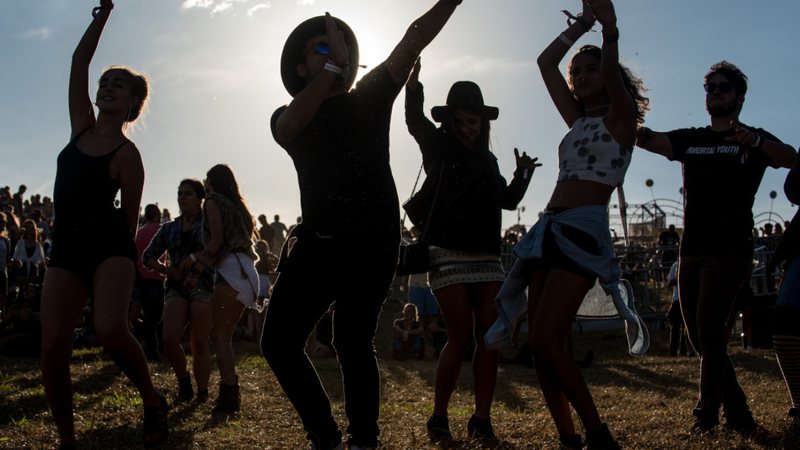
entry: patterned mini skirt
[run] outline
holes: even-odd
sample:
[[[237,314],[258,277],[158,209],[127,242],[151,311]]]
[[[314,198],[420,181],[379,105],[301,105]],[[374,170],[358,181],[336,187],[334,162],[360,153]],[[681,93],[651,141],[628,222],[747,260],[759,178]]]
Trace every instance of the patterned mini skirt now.
[[[470,252],[448,249],[430,245],[430,265],[428,276],[430,286],[433,291],[455,284],[499,281],[505,280],[505,273],[500,256],[484,253]]]

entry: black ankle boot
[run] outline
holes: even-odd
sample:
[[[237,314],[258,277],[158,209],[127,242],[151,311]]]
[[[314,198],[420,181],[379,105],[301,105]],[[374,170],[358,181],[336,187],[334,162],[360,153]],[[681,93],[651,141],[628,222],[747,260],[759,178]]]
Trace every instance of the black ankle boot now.
[[[617,441],[612,436],[606,424],[604,422],[599,429],[586,431],[586,450],[618,450],[622,448]]]
[[[430,442],[436,444],[445,445],[452,441],[452,435],[449,426],[449,421],[447,416],[438,416],[432,415],[428,420],[426,425]]]
[[[559,436],[561,446],[560,449],[563,450],[580,450],[583,448],[583,444],[582,439],[580,434],[566,434],[560,433]]]
[[[212,411],[214,413],[232,414],[240,410],[241,402],[241,397],[238,382],[238,376],[236,385],[219,384],[219,392],[216,404]]]
[[[484,441],[496,441],[497,439],[494,433],[490,419],[483,419],[476,416],[472,415],[467,424],[468,436],[473,439]]]
[[[719,415],[718,410],[706,410],[695,408],[692,413],[695,417],[692,427],[692,432],[699,434],[709,432],[719,425]]]
[[[757,430],[757,425],[753,417],[752,412],[748,409],[744,409],[740,411],[725,413],[726,423],[726,428],[744,434],[751,434]]]
[[[190,376],[187,376],[183,378],[178,378],[178,393],[175,401],[179,403],[191,401],[194,396],[194,391],[192,385]]]

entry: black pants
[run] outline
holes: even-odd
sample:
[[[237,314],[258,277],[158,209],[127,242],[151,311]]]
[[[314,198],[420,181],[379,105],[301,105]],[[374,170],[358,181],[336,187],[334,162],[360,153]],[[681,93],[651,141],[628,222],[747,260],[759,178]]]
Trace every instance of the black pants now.
[[[375,237],[363,236],[320,238],[314,232],[300,232],[287,256],[282,256],[279,275],[275,284],[266,317],[261,342],[262,351],[287,396],[300,416],[309,440],[319,448],[326,448],[339,442],[342,435],[333,417],[329,399],[310,360],[304,350],[306,340],[323,313],[335,302],[333,318],[333,344],[341,367],[350,445],[377,446],[379,431],[380,379],[375,352],[374,339],[378,318],[394,275],[398,255],[399,233]]]
[[[718,415],[720,404],[729,416],[748,410],[746,396],[738,383],[734,368],[727,352],[727,342],[725,334],[726,322],[734,305],[738,293],[750,274],[752,263],[752,257],[706,256],[681,256],[678,279],[681,309],[692,345],[701,355],[700,395],[696,408],[695,415]]]
[[[668,310],[667,315],[670,325],[670,342],[669,351],[670,355],[675,356],[679,354],[684,355],[689,351],[687,344],[688,335],[687,335],[679,305],[678,303],[673,302]]]
[[[148,358],[153,359],[158,359],[160,350],[163,346],[162,340],[161,325],[164,307],[164,282],[159,280],[140,279],[137,282],[135,288],[142,306],[143,324],[142,329],[145,348],[145,352]]]

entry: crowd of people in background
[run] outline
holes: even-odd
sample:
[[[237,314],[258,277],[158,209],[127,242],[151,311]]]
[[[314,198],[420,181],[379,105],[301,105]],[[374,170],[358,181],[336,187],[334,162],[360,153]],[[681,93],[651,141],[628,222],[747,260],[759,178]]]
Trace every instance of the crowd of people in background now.
[[[303,21],[288,37],[281,56],[281,78],[293,101],[274,110],[269,130],[298,170],[302,217],[288,227],[277,214],[252,216],[231,167],[217,163],[199,180],[187,178],[178,183],[178,217],[152,203],[140,208],[145,173],[139,151],[126,134],[148,102],[148,78],[123,65],[104,70],[94,103],[88,94],[88,68],[114,4],[102,0],[73,55],[69,86],[70,141],[59,155],[53,198],[26,195],[26,186],[0,188],[0,355],[41,355],[43,382],[63,450],[76,448],[69,358],[75,346],[102,345],[142,396],[144,447],[156,447],[167,441],[169,404],[208,400],[214,350],[219,377],[213,414],[237,414],[242,404],[232,342],[237,338],[258,341],[263,356],[301,420],[313,449],[377,448],[382,389],[374,339],[388,291],[402,292],[402,312],[393,322],[391,353],[396,360],[424,359],[429,346],[438,362],[431,413],[426,422],[429,441],[446,447],[453,439],[447,410],[463,361],[472,361],[474,410],[466,425],[467,436],[491,447],[498,442],[490,416],[500,357],[496,348],[527,331],[531,362],[563,449],[620,449],[570,351],[573,321],[590,291],[599,284],[626,325],[629,354],[641,357],[649,348],[649,336],[626,277],[637,270],[620,266],[607,212],[612,193],[623,185],[635,146],[683,164],[685,209],[682,233],[672,224],[652,243],[664,283],[674,289],[669,301],[670,355],[700,354],[699,394],[691,430],[705,434],[720,425],[720,408],[729,430],[751,434],[757,425],[728,354],[732,310],[752,302],[753,262],[758,255],[776,254],[765,261],[764,289],[775,292],[777,274],[785,274],[776,301],[782,312],[773,341],[792,401],[789,417],[800,417],[800,362],[797,220],[753,229],[752,201],[767,168],[792,168],[784,189],[789,200],[798,201],[798,152],[765,130],[741,124],[739,117],[747,90],[747,76],[726,60],[713,65],[703,79],[710,126],[658,132],[642,126],[649,104],[642,81],[619,61],[617,17],[612,0],[582,0],[582,14],[569,16],[568,26],[541,53],[536,61],[553,105],[569,129],[558,149],[559,175],[547,206],[531,229],[519,224],[502,231],[500,211],[516,209],[541,163],[515,148],[516,169],[507,183],[490,146],[490,122],[498,119],[499,109],[485,104],[480,87],[471,81],[455,81],[444,104],[431,109],[432,122],[424,113],[420,54],[445,26],[462,0],[439,0],[412,24],[389,56],[354,84],[359,66],[358,40],[345,22],[328,14]],[[405,231],[389,159],[389,128],[393,102],[405,86],[406,126],[420,147],[426,181],[404,206],[415,228]],[[311,357],[335,356],[340,363],[348,427],[341,428]],[[420,241],[428,250],[428,267],[406,278],[395,277],[401,238]],[[164,355],[175,375],[176,395],[170,400],[155,387],[147,360],[158,361]],[[570,48],[597,24],[603,46],[582,45],[569,60],[564,74],[560,67]],[[192,359],[191,377],[184,346],[187,330]]]

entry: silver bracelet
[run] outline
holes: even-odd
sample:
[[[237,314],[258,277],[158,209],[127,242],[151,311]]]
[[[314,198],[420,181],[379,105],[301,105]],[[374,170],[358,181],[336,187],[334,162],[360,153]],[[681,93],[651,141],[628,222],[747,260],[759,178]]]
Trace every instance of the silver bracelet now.
[[[343,69],[334,62],[330,60],[326,61],[326,62],[324,66],[324,70],[326,70],[332,72],[336,74],[341,74],[342,70]]]

